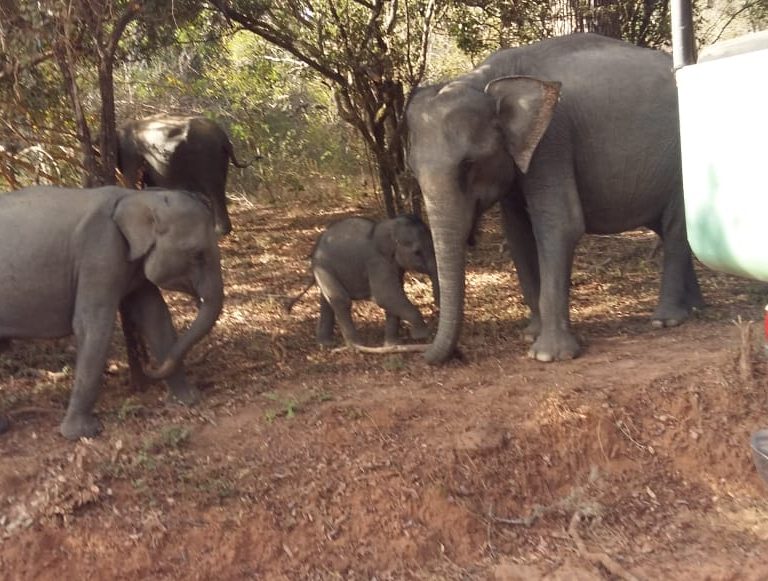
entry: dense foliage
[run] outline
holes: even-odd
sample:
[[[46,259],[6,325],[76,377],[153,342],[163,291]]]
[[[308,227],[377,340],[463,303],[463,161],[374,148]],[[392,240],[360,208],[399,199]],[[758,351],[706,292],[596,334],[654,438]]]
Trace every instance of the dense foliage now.
[[[96,184],[115,182],[115,122],[158,112],[196,112],[215,118],[228,130],[242,159],[262,156],[262,161],[233,176],[244,193],[265,193],[268,199],[305,191],[321,196],[322,185],[369,174],[367,191],[376,193],[387,213],[419,209],[418,187],[406,168],[403,113],[411,92],[419,83],[450,76],[471,65],[458,51],[475,61],[493,50],[572,31],[596,31],[655,48],[669,43],[668,0],[374,0],[175,0],[170,4],[161,0],[0,0],[0,186],[5,189],[37,182]],[[764,27],[767,15],[764,0],[711,1],[699,9],[699,36],[709,42],[737,26]]]

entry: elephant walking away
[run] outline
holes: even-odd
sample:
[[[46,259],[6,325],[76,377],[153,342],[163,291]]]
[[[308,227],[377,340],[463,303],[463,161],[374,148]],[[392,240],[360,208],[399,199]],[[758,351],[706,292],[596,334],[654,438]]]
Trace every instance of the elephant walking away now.
[[[73,389],[60,431],[67,439],[95,436],[101,429],[94,412],[118,310],[140,332],[160,367],[144,371],[152,379],[165,379],[173,395],[185,404],[195,403],[200,394],[188,382],[181,362],[186,353],[213,328],[223,306],[223,286],[218,245],[209,208],[197,194],[172,190],[143,192],[112,186],[95,189],[71,189],[39,186],[0,195],[0,341],[16,338],[57,338],[74,334],[77,340],[77,354]],[[196,318],[178,338],[160,288],[184,292],[198,299],[200,307]]]
[[[226,205],[226,183],[230,160],[238,168],[248,167],[236,159],[231,141],[223,129],[215,122],[205,117],[161,114],[125,123],[118,128],[118,166],[129,187],[156,187],[186,190],[206,195],[212,204],[217,234],[226,236],[232,228]]]
[[[434,239],[441,292],[440,315],[437,336],[425,356],[429,362],[442,362],[451,356],[458,342],[464,311],[466,243],[480,214],[500,201],[505,234],[531,318],[525,334],[533,342],[528,355],[543,362],[575,357],[581,348],[571,330],[569,314],[569,288],[574,250],[583,233],[608,234],[647,226],[663,240],[663,271],[659,303],[652,317],[654,327],[676,326],[703,302],[687,241],[683,205],[677,98],[671,59],[667,54],[592,34],[575,34],[496,52],[472,71],[446,83],[417,90],[408,108],[409,163],[421,186]]]
[[[330,345],[333,340],[334,325],[337,320],[345,341],[349,346],[358,346],[360,342],[351,314],[352,301],[372,299],[385,311],[385,345],[397,344],[401,319],[409,323],[411,336],[415,339],[427,339],[429,330],[416,306],[411,303],[403,290],[403,278],[406,270],[428,274],[431,280],[435,299],[439,301],[439,289],[434,251],[429,229],[419,218],[408,214],[379,222],[359,217],[347,218],[330,225],[319,237],[311,254],[311,268],[314,280],[304,291],[287,305],[288,310],[315,282],[321,290],[320,315],[317,330],[317,340],[322,345]]]

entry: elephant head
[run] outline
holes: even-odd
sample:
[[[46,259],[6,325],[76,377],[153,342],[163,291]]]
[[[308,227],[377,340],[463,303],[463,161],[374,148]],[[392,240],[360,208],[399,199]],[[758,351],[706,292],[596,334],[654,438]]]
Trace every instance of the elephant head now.
[[[128,187],[134,188],[155,187],[181,189],[203,194],[209,199],[212,206],[216,230],[219,235],[227,235],[233,227],[227,209],[226,184],[230,160],[236,167],[243,168],[249,165],[241,163],[236,159],[232,144],[224,129],[212,120],[201,116],[159,114],[147,118],[128,122],[119,127],[117,164]]]
[[[415,215],[402,215],[395,218],[382,221],[377,224],[373,234],[377,251],[396,263],[402,270],[418,272],[428,275],[432,284],[435,303],[439,303],[439,283],[437,273],[437,266],[431,234],[425,223]]]
[[[174,372],[189,349],[210,331],[221,312],[223,301],[223,285],[218,245],[211,215],[207,207],[196,195],[187,192],[166,190],[161,192],[139,192],[124,196],[118,203],[114,212],[114,219],[127,243],[127,261],[140,263],[140,275],[162,289],[184,292],[198,299],[199,308],[198,315],[187,331],[180,336],[158,369],[146,371],[147,375],[155,379],[164,379]]]
[[[438,363],[450,357],[456,348],[462,324],[465,283],[465,248],[480,215],[511,189],[518,171],[527,172],[535,149],[550,123],[559,94],[560,84],[522,76],[498,78],[481,89],[459,79],[441,86],[425,88],[416,93],[407,111],[409,134],[409,162],[422,190],[434,240],[441,295],[439,324],[435,340],[425,355],[429,362]]]

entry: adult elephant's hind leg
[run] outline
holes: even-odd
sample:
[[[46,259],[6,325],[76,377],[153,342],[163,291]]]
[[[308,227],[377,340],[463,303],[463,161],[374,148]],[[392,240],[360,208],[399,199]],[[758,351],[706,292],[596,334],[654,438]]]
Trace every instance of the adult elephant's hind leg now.
[[[173,325],[170,313],[159,289],[150,283],[146,283],[139,289],[124,299],[122,308],[128,315],[135,325],[139,332],[145,339],[150,352],[156,361],[164,361],[169,351],[176,341],[177,335]],[[200,392],[189,383],[182,364],[178,369],[165,380],[172,395],[184,404],[191,405],[200,400]]]
[[[137,323],[128,311],[123,303],[120,308],[120,318],[122,331],[124,336],[130,376],[130,384],[134,389],[143,391],[149,385],[150,381],[144,372],[144,366],[148,361],[145,342],[138,329]]]
[[[657,328],[677,326],[687,319],[692,309],[703,306],[703,299],[693,266],[691,252],[687,239],[681,198],[675,198],[664,212],[660,227],[652,228],[661,236],[663,243],[663,268],[659,303],[652,317],[652,325]]]
[[[400,318],[389,311],[385,311],[385,345],[387,346],[399,344],[399,340]]]

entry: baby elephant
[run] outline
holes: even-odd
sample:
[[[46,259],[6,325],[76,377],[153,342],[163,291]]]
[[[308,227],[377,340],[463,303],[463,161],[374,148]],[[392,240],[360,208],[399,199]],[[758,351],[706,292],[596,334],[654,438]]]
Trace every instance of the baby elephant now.
[[[400,319],[410,323],[410,334],[415,340],[428,338],[429,331],[419,311],[408,299],[403,288],[403,277],[406,270],[428,274],[431,280],[435,299],[439,303],[439,291],[435,255],[430,233],[426,225],[417,217],[409,214],[378,222],[358,217],[345,219],[333,224],[319,237],[311,254],[311,267],[314,279],[321,291],[320,306],[320,317],[317,329],[317,341],[325,346],[332,342],[334,320],[338,321],[343,336],[347,345],[360,345],[359,338],[351,317],[351,302],[355,300],[372,299],[386,312],[385,345],[397,344]]]

